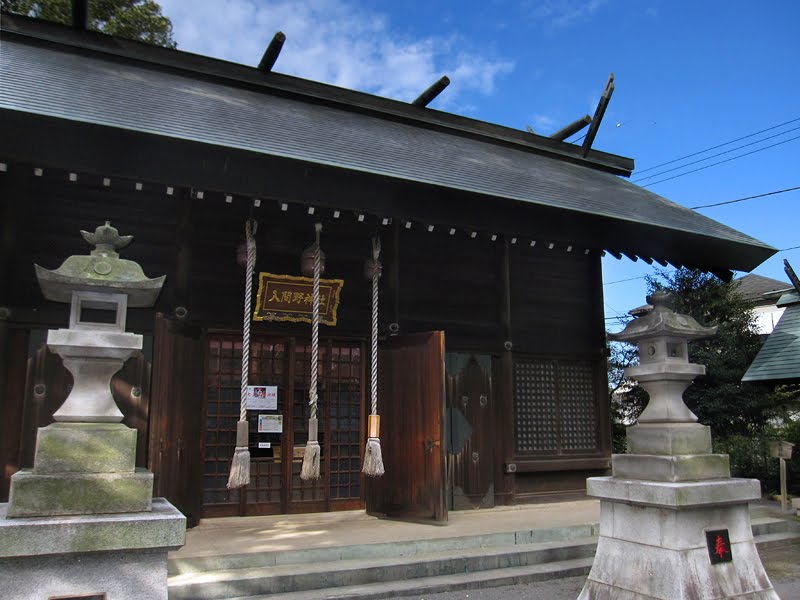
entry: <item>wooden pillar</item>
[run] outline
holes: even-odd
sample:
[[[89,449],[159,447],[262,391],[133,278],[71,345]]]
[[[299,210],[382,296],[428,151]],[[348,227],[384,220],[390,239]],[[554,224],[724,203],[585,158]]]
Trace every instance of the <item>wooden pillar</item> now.
[[[603,295],[602,267],[600,254],[586,258],[592,260],[592,288],[595,301],[593,308],[597,349],[599,354],[595,367],[595,378],[596,384],[595,393],[598,410],[598,447],[610,457],[612,450],[612,444],[610,400],[608,390],[608,376],[607,361],[608,353],[606,345],[605,321]]]
[[[500,290],[499,313],[499,324],[503,339],[503,349],[497,365],[497,402],[496,439],[500,441],[495,459],[495,498],[497,504],[514,504],[515,474],[505,473],[505,463],[514,455],[513,358],[513,334],[511,304],[511,286],[510,245],[508,240],[504,238],[499,257]]]
[[[12,295],[14,288],[12,275],[14,271],[13,259],[15,254],[17,241],[16,234],[18,228],[17,210],[18,196],[21,190],[18,179],[13,173],[5,173],[0,180],[0,194],[4,199],[0,206],[0,335],[0,407],[5,408],[6,385],[8,377],[7,363],[9,358],[8,351],[9,320],[11,316]]]
[[[183,190],[178,201],[177,240],[175,279],[173,291],[173,313],[180,318],[186,314],[182,311],[190,309],[190,281],[192,254],[192,238],[194,229],[195,213],[195,201],[188,190]]]
[[[2,472],[0,483],[0,502],[7,500],[10,477],[20,466],[18,461],[21,438],[21,430],[24,401],[28,343],[28,331],[11,328],[12,308],[15,304],[14,289],[15,259],[20,221],[19,204],[29,199],[28,179],[22,174],[21,167],[11,164],[7,172],[0,174],[0,228],[0,416],[0,465]]]
[[[395,220],[392,227],[391,262],[388,277],[387,288],[389,300],[389,322],[400,325],[400,241],[401,226],[399,221]]]

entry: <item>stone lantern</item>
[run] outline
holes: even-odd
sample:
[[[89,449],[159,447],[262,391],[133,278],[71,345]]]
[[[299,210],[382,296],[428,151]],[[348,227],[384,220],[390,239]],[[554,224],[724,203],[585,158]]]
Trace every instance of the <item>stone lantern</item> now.
[[[147,307],[153,305],[166,277],[147,279],[138,263],[119,258],[118,250],[131,242],[133,236],[120,236],[117,229],[107,223],[92,232],[81,231],[83,238],[95,247],[89,255],[70,256],[57,270],[47,270],[35,264],[36,274],[45,299],[71,304],[69,328],[48,331],[47,346],[59,355],[74,378],[72,390],[63,404],[52,416],[56,422],[39,430],[33,471],[23,470],[12,476],[7,517],[19,517],[147,511],[151,509],[153,474],[135,467],[136,431],[120,423],[123,417],[113,398],[110,387],[111,378],[135,352],[142,348],[142,336],[125,331],[127,307]]]
[[[163,498],[152,498],[153,473],[135,466],[137,431],[121,423],[123,416],[113,398],[109,382],[129,357],[142,348],[142,336],[125,331],[127,307],[152,307],[166,278],[147,279],[138,263],[119,258],[118,250],[131,242],[133,236],[122,236],[108,222],[91,233],[82,231],[83,238],[95,247],[89,255],[71,256],[55,271],[35,265],[37,278],[46,299],[71,304],[69,328],[48,331],[47,346],[59,355],[75,380],[69,396],[53,415],[55,422],[38,430],[33,469],[22,469],[12,476],[8,504],[0,504],[0,586],[4,598],[19,600],[77,597],[111,597],[122,600],[167,598],[167,551],[181,547],[185,540],[185,517]]]
[[[682,394],[696,376],[706,373],[703,365],[688,363],[687,341],[714,335],[716,328],[702,327],[692,317],[675,313],[667,305],[670,296],[659,291],[648,298],[654,310],[630,322],[623,331],[608,338],[638,344],[640,364],[626,369],[626,375],[640,383],[651,397],[637,424],[627,428],[628,453],[612,456],[612,476],[587,479],[587,494],[601,499],[601,517],[598,544],[594,562],[579,599],[618,598],[629,600],[716,600],[726,598],[747,598],[751,600],[778,600],[762,565],[753,540],[748,503],[761,497],[759,481],[730,478],[728,455],[712,454],[711,433],[683,403]]]
[[[639,364],[625,369],[625,375],[638,382],[649,393],[649,401],[637,424],[627,429],[628,454],[615,456],[612,464],[614,476],[666,481],[710,479],[729,476],[729,460],[727,455],[713,455],[710,428],[697,423],[697,418],[683,402],[682,394],[696,377],[705,374],[706,366],[688,362],[688,342],[716,335],[717,327],[703,327],[692,316],[677,314],[667,306],[671,296],[661,290],[646,298],[653,308],[649,313],[630,322],[622,332],[608,335],[611,340],[638,344]]]

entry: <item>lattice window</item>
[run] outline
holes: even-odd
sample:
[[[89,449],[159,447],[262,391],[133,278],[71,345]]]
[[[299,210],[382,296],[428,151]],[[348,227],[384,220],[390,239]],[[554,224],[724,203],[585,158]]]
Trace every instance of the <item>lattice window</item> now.
[[[588,361],[561,361],[558,366],[558,382],[560,401],[562,430],[561,445],[562,450],[595,450],[598,445],[597,418],[597,410],[594,396],[593,373],[593,364]]]
[[[516,443],[518,452],[522,453],[544,451],[556,451],[558,447],[558,419],[555,368],[555,361],[538,360],[534,361],[518,362],[515,365]]]
[[[239,504],[239,490],[228,490],[226,486],[236,439],[236,423],[239,418],[241,370],[241,343],[229,340],[212,340],[209,345],[208,368],[206,430],[203,489],[203,503],[207,505],[214,504]]]
[[[515,430],[516,450],[517,454],[558,454],[565,451],[596,451],[598,446],[597,408],[594,390],[593,362],[587,361],[561,361],[550,359],[531,359],[516,360],[514,369]]]
[[[281,499],[281,460],[274,458],[274,448],[280,449],[282,434],[264,434],[257,431],[258,411],[248,411],[248,416],[251,445],[255,441],[265,441],[270,443],[273,450],[273,456],[264,457],[251,455],[251,480],[247,490],[247,499],[249,503],[279,503]],[[262,342],[255,341],[251,342],[249,382],[254,385],[278,385],[278,403],[275,411],[264,411],[271,414],[282,414],[285,394],[283,382],[286,353],[285,343]]]
[[[331,351],[331,366],[327,389],[327,398],[330,409],[329,423],[331,435],[330,494],[332,499],[360,498],[361,467],[360,462],[361,380],[361,347],[346,347],[332,346]]]

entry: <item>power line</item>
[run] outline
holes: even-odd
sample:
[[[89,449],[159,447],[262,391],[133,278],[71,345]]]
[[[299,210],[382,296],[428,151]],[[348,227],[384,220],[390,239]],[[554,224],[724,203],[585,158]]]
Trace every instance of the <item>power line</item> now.
[[[640,279],[644,279],[644,276],[637,276],[639,277],[635,277],[624,279],[618,280],[604,283],[603,285],[609,285],[624,282],[632,281]]]
[[[588,134],[584,134],[584,135],[570,141],[568,139],[567,143],[574,144],[581,142],[586,136]]]
[[[694,161],[644,177],[632,180],[634,182],[644,181],[671,172],[678,170],[712,159],[716,157],[725,155],[740,149],[761,143],[770,139],[773,139],[794,131],[800,130],[800,126],[790,129],[740,146]]]
[[[778,252],[784,252],[797,249],[800,248],[800,245],[796,246],[779,250]]]
[[[750,155],[799,139],[800,139],[800,135],[786,140],[745,153],[695,169],[647,184],[646,184],[641,187],[648,187],[667,181],[703,170]]]
[[[800,121],[800,117],[799,117],[780,124],[746,135],[736,139],[689,154],[639,171],[639,174],[646,172],[689,158],[699,155],[704,153],[754,136],[795,122]]]
[[[800,190],[800,186],[797,186],[789,188],[770,192],[721,202],[703,205],[688,207],[693,210],[731,204],[753,199],[784,193],[797,190]]]

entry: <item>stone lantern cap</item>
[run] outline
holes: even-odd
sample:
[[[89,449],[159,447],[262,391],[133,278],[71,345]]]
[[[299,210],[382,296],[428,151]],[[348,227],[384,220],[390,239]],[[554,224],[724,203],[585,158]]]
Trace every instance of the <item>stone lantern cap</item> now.
[[[133,236],[120,236],[118,230],[107,222],[92,233],[82,230],[81,234],[86,241],[96,247],[87,255],[73,255],[66,259],[58,269],[52,271],[35,264],[36,275],[45,299],[71,304],[74,291],[102,292],[127,295],[127,307],[148,307],[153,306],[165,280],[165,276],[150,279],[146,277],[140,265],[136,262],[119,258],[117,250],[126,246],[133,240]]]
[[[643,340],[663,336],[687,340],[692,339],[700,339],[712,336],[717,332],[718,326],[708,327],[701,326],[692,316],[675,313],[669,306],[672,298],[671,294],[660,290],[647,297],[647,302],[653,306],[653,310],[648,313],[629,322],[621,332],[608,334],[608,338],[613,341],[637,343]]]

